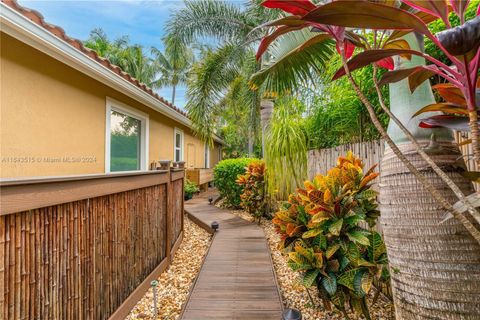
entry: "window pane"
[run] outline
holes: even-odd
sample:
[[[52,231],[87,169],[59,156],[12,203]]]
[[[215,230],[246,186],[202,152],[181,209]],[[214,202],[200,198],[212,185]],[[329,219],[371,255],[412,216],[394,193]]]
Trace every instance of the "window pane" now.
[[[176,135],[175,144],[176,148],[180,148],[181,146],[181,137],[180,133],[176,133]]]
[[[180,161],[181,161],[180,156],[180,151],[181,150],[177,149],[175,151],[175,162]]]
[[[111,155],[110,169],[112,172],[117,171],[123,171],[140,170],[141,121],[116,111],[112,111],[111,114],[110,126],[111,130]]]

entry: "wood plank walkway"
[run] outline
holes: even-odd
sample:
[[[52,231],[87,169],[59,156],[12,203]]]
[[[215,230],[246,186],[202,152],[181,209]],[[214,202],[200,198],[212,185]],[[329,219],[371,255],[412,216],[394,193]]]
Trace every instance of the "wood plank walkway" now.
[[[208,192],[185,203],[185,211],[194,221],[202,223],[206,227],[210,226],[211,222],[218,221],[220,226],[215,236],[188,301],[184,309],[181,319],[187,320],[198,319],[244,319],[281,320],[282,305],[271,259],[269,248],[262,229],[255,224],[233,215],[227,210],[220,209],[208,203],[208,197],[212,196],[212,192]]]

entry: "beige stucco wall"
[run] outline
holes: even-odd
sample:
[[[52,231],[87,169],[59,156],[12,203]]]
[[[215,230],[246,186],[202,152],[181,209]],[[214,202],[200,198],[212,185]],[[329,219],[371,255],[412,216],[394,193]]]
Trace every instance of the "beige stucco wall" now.
[[[0,85],[0,136],[1,178],[52,176],[101,173],[105,172],[105,140],[106,98],[110,97],[149,115],[149,160],[173,159],[174,127],[184,130],[184,157],[187,162],[187,144],[194,146],[197,150],[195,160],[190,160],[197,167],[203,167],[203,142],[194,137],[190,129],[141,104],[121,93],[6,35],[1,33]]]

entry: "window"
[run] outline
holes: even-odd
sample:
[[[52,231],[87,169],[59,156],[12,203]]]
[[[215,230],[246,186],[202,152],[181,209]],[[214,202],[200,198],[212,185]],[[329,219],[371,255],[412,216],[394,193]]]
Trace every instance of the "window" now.
[[[174,162],[183,161],[183,151],[184,139],[184,135],[183,131],[177,128],[175,128],[174,133]]]
[[[147,148],[148,132],[148,116],[111,99],[107,99],[106,141],[106,162],[105,166],[107,172],[138,171],[147,169],[147,159],[148,152]]]
[[[205,149],[204,147],[205,151],[204,151],[205,153],[205,168],[210,168],[210,156],[209,147],[207,143],[205,143]]]

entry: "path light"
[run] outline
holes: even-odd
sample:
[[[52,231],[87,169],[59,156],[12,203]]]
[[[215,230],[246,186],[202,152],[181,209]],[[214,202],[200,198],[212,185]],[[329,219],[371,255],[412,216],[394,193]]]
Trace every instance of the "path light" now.
[[[208,200],[210,205],[212,205],[213,199],[213,197],[209,197]]]
[[[219,223],[217,221],[213,221],[211,224],[211,227],[214,231],[215,233],[219,227]]]
[[[302,320],[302,316],[301,312],[295,309],[286,309],[282,314],[282,320]]]
[[[156,288],[158,284],[158,281],[156,280],[152,280],[151,283],[153,294],[153,303],[154,315],[155,319],[158,313],[157,304],[157,290]]]

